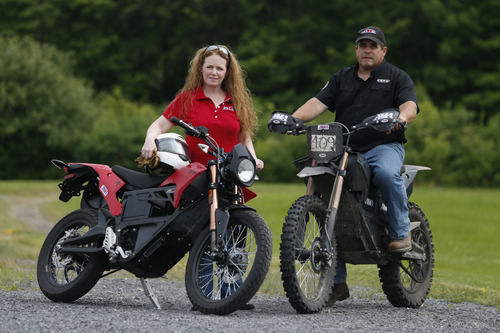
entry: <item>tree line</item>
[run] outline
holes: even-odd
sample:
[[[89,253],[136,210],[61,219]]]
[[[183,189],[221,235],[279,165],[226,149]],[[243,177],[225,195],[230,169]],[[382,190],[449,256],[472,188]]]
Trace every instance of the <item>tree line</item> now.
[[[390,2],[378,1],[307,1],[221,0],[149,1],[127,0],[28,0],[18,1],[0,0],[0,119],[2,147],[0,157],[4,165],[0,173],[0,179],[53,177],[57,174],[49,165],[50,158],[82,160],[133,167],[133,160],[142,145],[147,127],[157,117],[183,84],[190,58],[198,47],[216,43],[229,45],[247,71],[247,81],[262,121],[256,142],[257,153],[267,164],[260,177],[267,181],[293,181],[295,172],[289,161],[305,154],[305,138],[276,136],[269,133],[264,125],[274,109],[293,111],[320,90],[332,73],[355,62],[354,41],[357,30],[370,24],[382,27],[388,40],[388,61],[407,71],[416,83],[421,113],[408,132],[407,163],[428,164],[434,170],[422,179],[442,184],[489,186],[500,186],[499,162],[494,149],[498,147],[500,66],[496,58],[500,45],[497,30],[500,5],[497,1],[443,0]],[[333,121],[333,115],[327,114],[320,121]]]

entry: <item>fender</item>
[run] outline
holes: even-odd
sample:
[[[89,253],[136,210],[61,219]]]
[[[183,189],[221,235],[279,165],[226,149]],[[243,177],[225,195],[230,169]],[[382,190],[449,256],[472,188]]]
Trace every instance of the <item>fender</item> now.
[[[179,203],[182,196],[183,192],[192,181],[202,173],[208,169],[205,166],[198,162],[194,162],[178,170],[168,178],[164,182],[160,184],[160,188],[167,185],[176,184],[176,189],[174,195],[174,202],[173,204],[175,208],[178,208]]]
[[[413,183],[418,171],[431,170],[431,168],[423,166],[411,165],[404,165],[404,171],[401,175],[405,183],[405,187],[407,191],[407,197],[409,198],[413,190]]]
[[[245,205],[230,205],[223,210],[219,209],[216,209],[216,226],[217,242],[220,243],[223,239],[223,235],[225,235],[225,231],[227,227],[230,217],[232,211],[239,210],[248,210],[257,211],[253,208]]]
[[[106,165],[97,164],[79,163],[68,163],[69,166],[74,165],[81,165],[90,167],[98,173],[99,177],[99,190],[103,196],[107,203],[110,211],[112,215],[117,216],[122,213],[123,205],[118,201],[117,196],[117,192],[126,184],[114,173],[113,173],[110,167]]]
[[[238,210],[250,210],[256,212],[256,211],[257,210],[252,207],[244,205],[239,204],[237,205],[230,205],[225,208],[226,211],[230,213],[231,211]]]
[[[316,167],[306,167],[301,170],[297,175],[299,178],[306,178],[311,176],[315,176],[325,174],[329,174],[335,176],[335,171],[328,167],[318,166],[314,166]]]

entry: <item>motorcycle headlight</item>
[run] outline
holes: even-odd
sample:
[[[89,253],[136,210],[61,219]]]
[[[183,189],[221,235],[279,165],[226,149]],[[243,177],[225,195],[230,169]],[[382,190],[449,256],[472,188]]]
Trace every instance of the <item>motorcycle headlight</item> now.
[[[254,181],[256,172],[255,160],[253,158],[246,147],[241,144],[237,144],[233,149],[232,154],[232,158],[229,169],[232,178],[238,186],[248,187],[252,185]]]
[[[255,165],[249,160],[247,159],[242,159],[244,160],[240,160],[240,162],[238,165],[237,172],[237,176],[241,182],[243,184],[251,182],[252,184],[254,179],[256,171]]]

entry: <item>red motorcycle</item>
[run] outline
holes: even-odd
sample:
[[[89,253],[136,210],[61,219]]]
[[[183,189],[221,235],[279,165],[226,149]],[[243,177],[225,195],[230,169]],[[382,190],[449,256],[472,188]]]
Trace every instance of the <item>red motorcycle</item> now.
[[[203,139],[207,145],[200,144],[200,149],[214,157],[206,166],[189,160],[190,151],[181,135],[167,134],[157,139],[159,166],[147,174],[117,166],[81,163],[67,163],[53,159],[52,164],[68,173],[60,185],[60,200],[65,202],[83,193],[80,208],[61,219],[49,233],[41,249],[37,266],[38,283],[44,295],[55,302],[71,302],[81,297],[91,290],[100,278],[123,269],[140,278],[146,294],[159,309],[160,304],[146,279],[161,277],[189,252],[185,275],[186,291],[194,309],[207,313],[225,315],[241,308],[253,297],[262,284],[269,269],[272,253],[272,240],[269,227],[260,215],[245,203],[257,195],[246,188],[253,184],[256,172],[255,162],[247,148],[238,143],[230,153],[225,153],[204,127],[194,127],[174,117],[173,122],[185,129],[186,134]]]

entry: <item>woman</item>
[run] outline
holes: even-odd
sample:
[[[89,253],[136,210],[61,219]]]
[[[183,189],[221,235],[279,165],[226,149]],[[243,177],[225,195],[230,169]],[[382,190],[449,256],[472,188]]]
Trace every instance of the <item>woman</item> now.
[[[252,102],[250,93],[246,86],[244,78],[245,74],[234,55],[224,45],[213,45],[198,50],[193,58],[184,86],[162,115],[148,127],[145,143],[142,148],[141,155],[147,159],[151,158],[156,147],[155,140],[159,135],[171,129],[174,124],[169,120],[174,116],[194,126],[203,126],[208,128],[210,134],[226,152],[231,151],[236,144],[241,143],[247,147],[255,160],[257,171],[263,170],[264,162],[257,158],[253,145],[253,139],[257,126],[257,117]],[[205,164],[211,157],[198,148],[198,143],[202,143],[201,139],[188,136],[186,140],[192,153],[192,162],[199,162]]]

